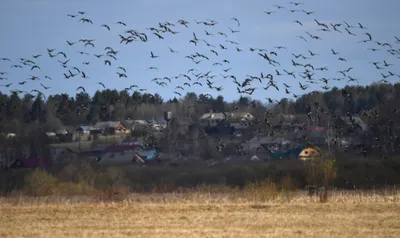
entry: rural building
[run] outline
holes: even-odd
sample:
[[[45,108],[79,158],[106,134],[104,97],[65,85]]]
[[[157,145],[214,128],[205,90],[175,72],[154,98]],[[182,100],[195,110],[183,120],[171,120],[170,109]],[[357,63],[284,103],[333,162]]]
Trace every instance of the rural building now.
[[[127,129],[133,131],[134,129],[135,120],[127,119],[129,120],[125,120],[121,121],[122,125]]]
[[[342,126],[350,129],[354,132],[364,132],[368,130],[368,128],[367,124],[363,121],[361,117],[357,116],[353,116],[351,117],[347,116],[345,117],[338,117],[336,120],[335,125],[340,126]]]
[[[89,126],[79,126],[76,130],[81,134],[90,134],[90,131],[91,127]]]
[[[60,129],[62,130],[57,130],[55,133],[57,137],[62,136],[64,136],[68,134],[68,131],[64,129]]]
[[[204,127],[213,127],[217,126],[220,122],[224,120],[228,120],[230,122],[235,123],[246,122],[254,120],[254,116],[249,113],[245,112],[236,112],[232,113],[228,112],[215,112],[211,111],[211,112],[203,114],[200,118],[199,121],[200,121],[200,125]]]
[[[117,121],[107,121],[105,122],[99,122],[94,125],[92,129],[94,130],[101,131],[103,135],[104,134],[112,135],[117,134],[125,134],[126,128],[121,122]]]
[[[147,121],[152,128],[153,129],[157,131],[165,129],[167,126],[167,121],[163,120],[149,120]]]
[[[325,141],[327,137],[327,131],[325,127],[315,126],[311,126],[310,128],[309,126],[305,132],[306,137],[310,140],[313,141],[314,144],[320,144],[325,143]]]
[[[131,129],[133,132],[135,129],[142,128],[149,128],[158,131],[166,128],[167,126],[167,121],[163,120],[126,120],[122,121],[122,123],[125,127]]]
[[[45,135],[49,138],[55,138],[56,137],[56,133],[54,132],[45,132]]]
[[[13,138],[17,135],[14,133],[8,133],[6,137],[9,139]]]

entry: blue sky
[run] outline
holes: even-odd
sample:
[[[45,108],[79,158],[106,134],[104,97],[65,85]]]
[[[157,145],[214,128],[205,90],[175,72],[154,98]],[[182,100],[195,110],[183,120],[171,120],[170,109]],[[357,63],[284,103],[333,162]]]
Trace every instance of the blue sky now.
[[[382,79],[381,72],[385,74],[389,71],[400,74],[398,67],[399,57],[390,54],[382,47],[373,42],[362,44],[357,42],[368,38],[363,32],[369,32],[374,40],[391,43],[394,49],[399,50],[400,44],[396,44],[394,36],[400,37],[400,31],[397,25],[400,19],[397,12],[400,7],[400,1],[392,0],[379,1],[375,0],[302,0],[303,4],[295,7],[287,1],[277,0],[262,0],[242,1],[238,0],[198,1],[173,0],[169,1],[141,0],[2,0],[0,11],[0,45],[0,58],[10,58],[12,62],[0,61],[0,72],[5,72],[1,85],[13,83],[9,88],[1,87],[1,93],[8,93],[10,89],[30,90],[37,89],[47,94],[64,93],[75,94],[77,86],[83,86],[90,95],[103,88],[96,82],[102,82],[107,88],[120,90],[134,84],[153,93],[159,93],[165,98],[171,98],[175,87],[187,81],[183,78],[173,79],[172,83],[166,87],[162,87],[150,81],[156,77],[170,77],[185,73],[192,67],[203,73],[210,72],[218,77],[209,80],[216,86],[223,86],[224,90],[220,92],[208,88],[204,79],[200,79],[204,87],[194,85],[184,90],[200,93],[222,94],[228,101],[239,98],[235,85],[230,78],[222,78],[221,73],[225,75],[234,74],[241,83],[249,75],[258,76],[270,73],[275,75],[275,69],[281,72],[283,76],[273,76],[281,91],[271,88],[264,90],[267,84],[267,79],[262,83],[255,81],[253,86],[257,88],[252,97],[255,99],[291,97],[292,93],[299,94],[322,88],[323,84],[310,84],[300,77],[293,78],[282,70],[301,72],[305,69],[292,66],[291,60],[301,63],[310,63],[317,67],[328,67],[328,71],[316,71],[313,77],[316,82],[321,78],[338,78],[343,77],[337,71],[353,67],[348,75],[359,80],[362,86]],[[134,42],[128,45],[120,44],[119,34],[128,35],[123,32],[130,29],[145,32],[149,38],[148,42]],[[180,33],[175,35],[169,34],[163,35],[165,39],[161,41],[146,28],[157,27],[159,22],[166,21],[176,24],[171,29]],[[359,22],[368,29],[349,28],[356,36],[334,32],[330,25],[344,22],[357,27]],[[98,59],[92,54],[104,54],[106,45],[118,51],[116,62],[112,59],[112,66],[105,66],[103,58]],[[249,47],[266,49],[268,53],[273,50],[278,56],[269,55],[282,65],[274,67],[255,52],[250,52]],[[18,64],[18,58],[32,59],[42,69],[20,68],[9,68],[14,64]],[[215,46],[219,56],[214,55],[203,42],[196,46],[190,43],[193,31],[200,38]],[[63,73],[73,66],[77,67],[90,78],[84,79],[79,75],[73,78],[65,79]],[[184,56],[197,53],[206,55],[211,60],[204,60],[197,65]],[[81,43],[69,47],[66,41],[76,42],[80,39],[94,39],[95,48],[86,47]],[[386,60],[391,66],[384,70],[378,70],[369,62]],[[45,48],[55,48],[55,52],[62,51],[67,55],[67,59],[60,55],[55,58],[49,58]],[[301,54],[310,58],[308,50],[320,54],[308,60],[296,59],[290,54]],[[195,24],[194,20],[204,21],[209,19],[219,22],[213,27]],[[313,19],[328,25],[332,32],[322,32]],[[124,67],[128,78],[117,78],[118,65]],[[348,81],[331,81],[328,86],[343,87]],[[310,16],[301,11],[292,13],[288,9],[302,9],[316,12]],[[221,32],[228,34],[228,39],[220,35],[206,36],[205,30],[214,34]],[[70,18],[66,14],[77,14],[78,11],[85,11],[87,15]],[[176,23],[180,18],[190,22],[187,28]],[[323,40],[312,40],[307,36],[306,31],[314,35],[318,35]],[[57,60],[63,61],[70,59],[67,69],[62,68]],[[78,22],[81,17],[92,19],[93,24]],[[242,52],[236,52],[236,45],[226,42],[226,39],[237,42]],[[231,63],[222,66],[211,66],[225,59]],[[299,88],[298,81],[311,87],[304,91]],[[291,94],[285,94],[283,83],[289,84]],[[29,81],[29,74],[39,77],[39,81]],[[391,82],[396,83],[400,78],[394,76],[386,79]],[[274,4],[285,5],[286,9],[277,9]],[[230,18],[234,17],[240,20],[240,27]],[[159,57],[155,59],[150,58],[150,50]],[[101,27],[102,23],[110,26],[111,31]],[[331,53],[331,48],[340,53],[337,57]],[[88,52],[90,56],[77,54],[78,51]],[[305,36],[309,42],[305,42],[296,36]],[[277,12],[268,16],[263,11],[272,11]],[[219,49],[218,44],[223,44],[228,50]],[[275,49],[276,46],[286,46],[286,50]],[[44,55],[36,60],[31,57],[38,54]],[[241,32],[232,34],[228,27]],[[170,53],[168,46],[180,53]],[[44,91],[40,83],[51,88]],[[119,21],[126,23],[126,27],[115,23]],[[345,58],[347,62],[338,61],[339,56]],[[232,68],[227,74],[221,70],[228,68]],[[147,70],[148,67],[157,67],[159,70]],[[376,48],[381,50],[373,52],[367,48]],[[22,81],[27,81],[26,85],[18,85]],[[295,20],[302,22],[303,26],[298,25]],[[342,25],[339,30],[346,32]],[[83,62],[92,62],[85,66]],[[52,81],[44,77],[50,76]]]

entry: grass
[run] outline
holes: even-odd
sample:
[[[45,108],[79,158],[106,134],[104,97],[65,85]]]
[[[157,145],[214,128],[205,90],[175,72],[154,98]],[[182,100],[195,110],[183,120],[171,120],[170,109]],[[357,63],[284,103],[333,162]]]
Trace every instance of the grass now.
[[[348,192],[338,191],[332,192],[327,203],[319,203],[317,199],[311,199],[302,192],[294,192],[285,196],[281,194],[262,200],[246,196],[238,196],[240,191],[220,192],[205,189],[195,192],[160,194],[132,194],[118,202],[96,202],[86,197],[49,197],[35,198],[23,197],[3,198],[0,202],[0,237],[372,237],[397,237],[400,232],[400,191],[385,192],[359,191]]]

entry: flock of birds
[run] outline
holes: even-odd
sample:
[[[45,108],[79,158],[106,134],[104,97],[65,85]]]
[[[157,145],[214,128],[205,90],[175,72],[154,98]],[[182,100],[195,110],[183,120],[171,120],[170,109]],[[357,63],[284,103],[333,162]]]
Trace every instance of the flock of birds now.
[[[359,79],[351,75],[353,68],[347,64],[347,60],[338,49],[328,48],[329,53],[340,62],[344,62],[343,69],[336,72],[338,76],[333,78],[319,77],[317,73],[331,70],[328,66],[318,66],[310,62],[321,54],[306,48],[305,53],[291,53],[292,58],[290,60],[292,69],[282,67],[278,56],[289,49],[284,46],[274,46],[269,49],[252,47],[246,48],[230,38],[240,32],[241,23],[238,18],[232,17],[232,26],[218,29],[219,23],[211,19],[191,22],[187,20],[181,19],[176,22],[160,22],[157,26],[149,27],[142,31],[129,29],[116,35],[119,39],[121,45],[134,44],[140,42],[145,43],[154,39],[162,40],[172,35],[179,35],[181,30],[189,30],[192,24],[205,26],[204,32],[192,32],[192,37],[186,42],[193,45],[194,49],[200,45],[205,46],[208,51],[201,53],[196,51],[182,57],[193,62],[193,67],[177,75],[156,77],[150,80],[160,87],[169,87],[173,80],[180,83],[172,89],[174,94],[181,96],[186,89],[195,86],[205,87],[220,92],[224,90],[224,85],[218,85],[214,79],[223,79],[232,81],[236,86],[237,93],[244,95],[251,95],[257,90],[273,90],[282,91],[289,97],[299,97],[291,89],[297,85],[303,92],[309,89],[311,84],[322,84],[320,89],[329,90],[334,80],[349,83],[359,83]],[[43,90],[50,89],[37,73],[41,70],[41,66],[36,62],[43,57],[48,57],[59,63],[63,70],[60,76],[66,79],[77,78],[90,79],[84,68],[69,64],[73,55],[68,55],[64,51],[49,47],[44,53],[24,58],[19,58],[17,62],[9,58],[0,56],[0,81],[6,82],[9,78],[6,68],[17,69],[27,68],[30,72],[26,79],[18,82],[12,82],[0,85],[6,88],[16,84],[23,85],[30,81],[37,81],[42,88],[35,88],[28,92],[21,90],[12,90],[13,93],[30,93],[34,98],[33,93],[44,95]],[[372,52],[385,51],[395,59],[400,59],[400,49],[395,47],[400,43],[400,39],[395,36],[392,42],[383,42],[375,40],[367,28],[360,23],[352,25],[346,22],[326,23],[312,17],[314,12],[301,9],[303,3],[297,2],[289,2],[288,6],[274,5],[275,10],[264,12],[267,16],[277,14],[282,11],[287,11],[292,13],[299,12],[314,20],[317,31],[344,34],[357,38],[359,44],[366,44],[366,48]],[[269,72],[263,72],[252,75],[247,75],[242,79],[238,76],[231,73],[230,63],[229,59],[220,58],[221,52],[232,50],[238,53],[248,51],[266,62],[270,67]],[[97,49],[97,39],[84,39],[74,41],[66,40],[65,47],[74,47],[79,44],[86,50],[76,51],[76,54],[90,56],[101,61],[105,67],[116,68],[116,77],[130,80],[126,68],[121,66],[115,67],[120,51],[111,46],[105,47],[102,53],[89,53],[90,48]],[[391,68],[394,64],[387,60],[370,62],[371,66],[379,70],[382,77],[380,83],[389,83],[390,78],[400,78],[400,74],[394,72]],[[82,24],[95,24],[85,12],[80,11],[75,14],[67,14],[68,17]],[[310,43],[323,40],[321,36],[305,31],[304,35],[297,36],[298,40]],[[129,28],[122,20],[112,24],[99,24],[99,27],[112,33],[114,24]],[[195,67],[203,62],[210,62],[214,70],[201,72]],[[137,84],[132,83],[124,90],[148,91],[144,88],[140,88]],[[150,50],[148,57],[155,60],[161,56],[156,52]],[[283,83],[278,79],[282,76],[293,78],[291,83]],[[98,85],[105,89],[108,88],[106,81],[98,81]],[[170,54],[180,54],[178,50],[169,47]],[[85,86],[77,86],[77,92],[86,91]],[[303,27],[302,21],[294,19],[293,23]],[[211,37],[218,37],[218,43],[211,43]],[[85,66],[92,64],[92,61],[86,61],[81,64]],[[147,70],[159,70],[154,66],[149,66]],[[53,80],[51,76],[44,75],[45,80]],[[203,94],[204,98],[212,97],[212,94]],[[8,66],[3,62],[10,62]],[[269,102],[273,101],[267,98]]]

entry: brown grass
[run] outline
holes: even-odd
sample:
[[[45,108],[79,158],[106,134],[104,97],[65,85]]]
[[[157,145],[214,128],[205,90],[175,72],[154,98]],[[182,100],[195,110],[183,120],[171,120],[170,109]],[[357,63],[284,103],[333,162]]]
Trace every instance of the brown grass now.
[[[163,194],[131,194],[119,202],[95,202],[87,197],[65,197],[57,196],[34,198],[14,195],[14,197],[0,199],[0,237],[398,237],[400,230],[400,191],[385,192],[363,191],[343,192],[339,191],[331,192],[328,202],[323,204],[319,203],[317,198],[310,199],[304,192],[281,193],[266,197],[264,193],[259,196],[249,196],[240,191],[223,191],[218,193],[211,188],[203,188],[201,191]],[[248,188],[250,192],[254,188]]]

